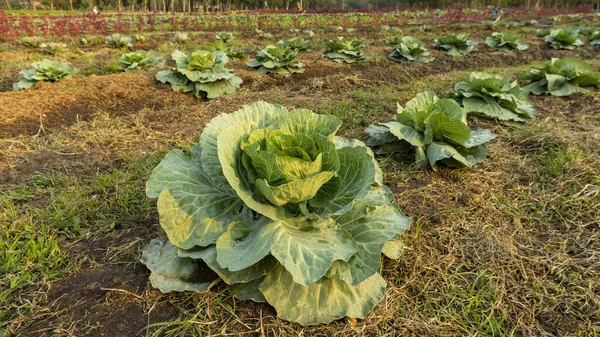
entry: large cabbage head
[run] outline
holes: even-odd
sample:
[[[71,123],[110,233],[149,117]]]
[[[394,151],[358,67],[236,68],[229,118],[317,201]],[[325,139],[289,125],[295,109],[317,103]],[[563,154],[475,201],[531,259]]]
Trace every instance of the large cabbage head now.
[[[409,36],[405,36],[395,45],[394,46],[394,50],[388,57],[393,60],[399,62],[403,62],[414,61],[428,63],[435,61],[435,58],[431,56],[431,52],[424,47],[422,41],[416,38]]]
[[[341,63],[352,63],[363,60],[365,58],[364,54],[361,50],[363,46],[362,41],[353,38],[343,37],[339,37],[338,39],[329,41],[326,45],[326,49],[322,57],[329,58],[336,62]]]
[[[198,143],[187,154],[179,150],[170,152],[153,172],[147,184],[147,195],[157,199],[160,222],[170,242],[153,241],[144,251],[143,261],[152,270],[151,283],[163,291],[184,290],[206,291],[219,278],[229,285],[233,295],[239,298],[266,301],[274,306],[281,318],[303,324],[319,324],[346,316],[358,318],[364,317],[384,296],[385,282],[378,273],[383,250],[389,256],[397,257],[401,247],[397,237],[410,225],[410,220],[399,212],[389,189],[383,185],[381,172],[370,150],[363,143],[340,138],[335,135],[341,123],[337,118],[317,114],[301,109],[289,111],[279,105],[257,102],[234,113],[220,115],[207,124]],[[219,277],[211,277],[209,273],[199,273],[208,267]]]
[[[283,76],[289,76],[294,73],[303,73],[305,65],[297,60],[297,56],[299,51],[291,48],[278,45],[269,45],[259,51],[255,58],[247,63],[248,67],[256,68],[259,73],[263,74],[272,73]]]

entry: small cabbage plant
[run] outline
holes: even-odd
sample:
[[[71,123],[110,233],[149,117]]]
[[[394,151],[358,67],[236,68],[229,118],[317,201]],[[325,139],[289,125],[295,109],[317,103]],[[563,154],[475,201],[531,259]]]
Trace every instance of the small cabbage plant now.
[[[163,292],[190,290],[200,292],[208,291],[219,279],[228,285],[230,293],[238,299],[267,302],[275,308],[280,318],[306,325],[325,323],[344,317],[363,318],[385,295],[386,282],[379,273],[383,252],[388,256],[399,257],[402,246],[398,236],[408,228],[411,221],[398,210],[392,193],[382,182],[382,173],[369,148],[358,140],[346,140],[335,135],[342,122],[334,116],[320,115],[304,109],[288,111],[284,107],[263,102],[257,102],[230,114],[222,114],[206,125],[198,143],[187,154],[180,150],[172,150],[154,170],[146,186],[147,196],[158,199],[157,204],[160,224],[167,234],[168,241],[154,240],[143,250],[142,262],[151,270],[150,282]]]
[[[159,69],[163,68],[165,64],[165,59],[161,56],[155,56],[152,51],[139,50],[134,52],[121,55],[120,61],[122,69],[126,72],[138,70],[150,70]]]
[[[600,29],[595,29],[589,33],[587,37],[590,44],[594,46],[596,45],[600,45]]]
[[[332,40],[326,43],[326,49],[322,57],[329,58],[336,62],[341,63],[354,63],[365,59],[364,53],[360,49],[364,46],[360,40],[346,37],[340,37],[336,40]]]
[[[529,49],[529,44],[520,40],[516,34],[504,32],[502,33],[498,32],[494,32],[491,36],[486,37],[485,41],[488,46],[495,49],[507,51],[510,50],[515,50],[523,51]]]
[[[171,40],[172,41],[176,43],[185,43],[191,40],[188,33],[186,32],[175,32]]]
[[[90,45],[100,45],[105,43],[106,41],[104,38],[95,36],[84,36],[80,37],[80,44],[85,46]]]
[[[130,37],[116,33],[106,37],[106,44],[113,48],[132,48],[132,38]]]
[[[495,134],[485,129],[471,130],[467,123],[467,113],[452,99],[440,99],[432,92],[422,92],[406,103],[406,107],[398,106],[398,114],[394,121],[369,126],[366,131],[369,136],[366,145],[376,147],[377,153],[391,153],[403,151],[407,149],[414,149],[415,155],[415,165],[419,166],[428,163],[436,171],[440,162],[450,167],[470,167],[485,160],[487,149],[485,143],[495,138]]]
[[[454,89],[449,92],[448,97],[452,98],[460,102],[468,114],[474,114],[496,119],[505,124],[514,126],[521,127],[527,122],[531,121],[535,115],[535,108],[528,98],[528,93],[519,86],[517,81],[512,81],[511,76],[506,76],[496,75],[479,72],[471,72],[468,82],[460,82],[455,84]]]
[[[536,34],[537,37],[544,37],[550,34],[550,30],[549,29],[545,29],[541,28],[543,29],[537,29],[535,34]]]
[[[541,67],[535,67],[528,73],[522,75],[520,79],[529,83],[523,87],[524,91],[538,95],[548,93],[554,96],[567,96],[577,92],[588,92],[595,87],[600,87],[600,73],[592,70],[589,64],[581,60],[574,58],[559,59],[555,58],[550,61],[552,62],[546,64]]]
[[[391,59],[398,62],[403,62],[414,61],[428,63],[435,61],[435,58],[431,56],[431,52],[423,46],[422,41],[416,38],[409,36],[404,36],[400,41],[394,48],[393,52],[388,56]]]
[[[572,50],[584,44],[582,40],[579,37],[579,29],[567,28],[565,29],[558,29],[552,30],[549,34],[544,37],[545,41],[551,48],[556,49],[563,49]]]
[[[22,45],[26,47],[33,48],[43,48],[45,43],[43,39],[39,37],[24,37],[18,42]]]
[[[233,34],[232,32],[224,31],[223,32],[219,32],[215,35],[216,39],[221,41],[225,42],[225,43],[229,41],[233,38]]]
[[[255,58],[246,63],[249,67],[254,68],[261,74],[273,73],[282,76],[289,76],[295,73],[303,73],[305,65],[297,60],[298,50],[293,50],[287,47],[283,47],[274,45],[269,45],[259,51]]]
[[[78,73],[80,69],[74,68],[63,62],[44,59],[40,61],[32,63],[30,69],[20,71],[21,77],[18,82],[13,84],[13,90],[18,91],[27,89],[33,86],[38,82],[58,82],[69,78]]]
[[[277,44],[283,47],[287,47],[293,50],[303,51],[307,51],[309,49],[308,42],[308,41],[303,38],[299,37],[292,37],[292,38],[285,40],[280,40]]]
[[[44,53],[52,55],[55,55],[65,53],[68,49],[66,44],[64,43],[59,43],[49,42],[44,44],[43,45],[43,49]]]
[[[242,80],[234,74],[232,70],[225,67],[225,65],[228,61],[226,54],[221,52],[197,51],[188,56],[180,51],[174,51],[171,56],[176,63],[176,67],[169,70],[157,72],[156,79],[163,83],[170,83],[174,91],[193,92],[195,96],[209,99],[216,98],[222,95],[234,93],[240,87]]]
[[[202,50],[211,51],[215,52],[216,51],[220,51],[226,53],[229,58],[236,59],[244,59],[246,56],[243,50],[234,49],[227,46],[221,39],[216,41],[207,43],[203,45]]]
[[[445,54],[449,56],[454,57],[467,54],[471,52],[475,47],[479,43],[475,40],[469,40],[469,33],[459,33],[445,36],[439,39],[435,39],[433,43],[434,48]]]

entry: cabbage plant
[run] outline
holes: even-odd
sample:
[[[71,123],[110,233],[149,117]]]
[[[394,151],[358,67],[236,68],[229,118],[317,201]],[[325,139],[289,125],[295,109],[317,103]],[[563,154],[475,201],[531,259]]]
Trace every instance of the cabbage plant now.
[[[587,37],[590,44],[594,46],[596,45],[600,45],[600,29],[596,29],[592,31],[591,31],[589,35]]]
[[[354,63],[365,59],[364,53],[360,49],[364,46],[360,40],[346,37],[340,37],[336,40],[332,40],[326,43],[326,49],[322,57],[329,58],[336,62],[341,63]]]
[[[428,63],[432,62],[436,59],[431,56],[431,52],[424,47],[422,41],[416,38],[409,36],[404,36],[401,40],[395,47],[392,53],[388,57],[393,60],[399,62],[403,62],[414,61]]]
[[[278,45],[283,47],[287,47],[293,50],[303,51],[307,51],[309,49],[308,42],[308,41],[303,38],[299,37],[292,37],[292,38],[285,40],[279,40]]]
[[[49,42],[43,44],[43,49],[44,53],[54,55],[65,53],[68,49],[66,44],[64,43],[59,43]]]
[[[244,59],[246,56],[243,50],[234,49],[227,46],[221,39],[216,41],[207,43],[203,45],[202,50],[211,51],[215,52],[216,51],[220,51],[226,53],[229,58],[236,59]]]
[[[219,279],[227,284],[232,295],[241,300],[266,301],[275,308],[280,318],[306,325],[325,323],[344,317],[363,318],[385,295],[386,282],[379,273],[383,253],[398,258],[402,245],[398,237],[412,222],[398,210],[392,193],[382,182],[382,173],[369,148],[358,140],[346,140],[335,135],[342,122],[334,116],[320,115],[304,109],[289,111],[284,107],[263,102],[257,102],[232,113],[218,116],[205,126],[199,142],[187,153],[177,149],[170,152],[154,170],[146,186],[147,196],[156,198],[161,228],[165,230],[168,240],[153,240],[143,251],[142,261],[151,271],[150,282],[163,292],[190,290],[200,292],[208,291]]]
[[[172,41],[176,43],[185,43],[191,40],[188,33],[186,32],[175,32],[171,40]]]
[[[132,48],[132,38],[130,37],[116,33],[106,37],[106,44],[113,48]]]
[[[427,91],[418,94],[411,100],[407,102],[404,108],[398,105],[398,113],[394,121],[369,126],[366,131],[369,136],[366,144],[375,147],[378,153],[390,153],[403,151],[412,148],[415,153],[415,164],[420,166],[428,163],[435,171],[440,163],[453,167],[470,167],[485,160],[487,149],[485,143],[495,138],[495,134],[485,129],[471,130],[467,123],[467,113],[452,99],[440,99],[432,92]]]
[[[230,41],[233,37],[233,33],[232,32],[224,31],[223,32],[219,32],[215,35],[216,39],[221,41],[226,42]]]
[[[506,76],[496,75],[479,72],[472,72],[469,77],[469,81],[456,83],[453,90],[449,92],[448,97],[455,99],[462,105],[468,114],[474,114],[496,119],[505,124],[520,127],[525,123],[531,121],[535,114],[535,108],[528,98],[528,93],[519,86],[517,81],[512,81],[511,76]]]
[[[165,59],[161,56],[155,56],[152,51],[139,50],[134,52],[130,53],[123,54],[120,59],[122,69],[126,72],[137,70],[150,70],[159,69],[163,68],[165,64]]]
[[[27,89],[33,86],[38,82],[58,82],[69,78],[78,73],[80,69],[74,68],[63,62],[44,59],[42,60],[31,64],[31,68],[20,71],[21,77],[18,82],[13,84],[13,90],[18,91]]]
[[[523,87],[524,91],[538,95],[548,93],[554,96],[567,96],[577,92],[588,92],[595,87],[600,87],[600,73],[592,70],[589,64],[581,60],[574,58],[559,59],[553,58],[550,63],[545,64],[541,67],[535,67],[528,73],[522,75],[520,79],[529,83]]]
[[[195,96],[209,99],[216,98],[224,94],[230,94],[236,92],[243,81],[234,74],[232,70],[225,67],[225,65],[228,61],[226,54],[222,52],[196,51],[189,56],[179,51],[174,51],[171,56],[176,63],[176,67],[169,70],[157,72],[156,79],[163,83],[170,83],[173,91],[193,92]]]
[[[33,48],[43,48],[45,43],[43,39],[39,37],[24,37],[18,42],[22,45],[26,47]]]
[[[454,57],[461,55],[465,55],[471,52],[475,47],[478,44],[476,40],[469,40],[469,33],[459,33],[445,36],[439,39],[435,39],[433,43],[434,48],[445,54],[449,56]]]
[[[548,29],[537,29],[536,32],[536,36],[539,37],[544,37],[550,34],[550,30]]]
[[[81,45],[98,45],[103,44],[107,41],[106,40],[100,37],[94,36],[82,36],[79,41]]]
[[[255,58],[246,63],[248,67],[255,68],[259,73],[264,74],[271,73],[283,76],[289,76],[294,73],[303,73],[305,65],[297,60],[298,50],[293,50],[289,48],[273,45],[269,45],[259,51]]]
[[[516,49],[521,51],[529,49],[529,44],[520,40],[516,34],[504,32],[502,33],[498,32],[494,32],[491,36],[486,37],[485,41],[488,46],[495,49],[502,50],[512,50]]]
[[[583,41],[579,37],[579,29],[567,28],[565,29],[558,29],[552,30],[549,34],[544,37],[545,41],[551,48],[556,49],[564,49],[571,50],[575,49],[579,46],[583,45]]]

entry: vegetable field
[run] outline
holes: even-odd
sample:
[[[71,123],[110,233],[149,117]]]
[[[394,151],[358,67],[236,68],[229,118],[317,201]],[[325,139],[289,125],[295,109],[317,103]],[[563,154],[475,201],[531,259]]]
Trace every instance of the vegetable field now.
[[[522,21],[480,22],[487,12],[469,11],[461,18],[449,11],[433,17],[417,13],[277,14],[220,15],[130,16],[85,17],[0,15],[0,336],[597,336],[600,332],[600,20],[598,13],[522,13]]]

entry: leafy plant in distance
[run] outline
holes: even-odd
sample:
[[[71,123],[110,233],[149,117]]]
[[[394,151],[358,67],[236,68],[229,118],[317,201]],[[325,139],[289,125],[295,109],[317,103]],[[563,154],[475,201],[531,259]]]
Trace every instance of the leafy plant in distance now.
[[[528,93],[519,86],[517,81],[512,81],[511,76],[506,76],[496,75],[479,72],[471,72],[468,82],[460,82],[455,84],[454,89],[449,92],[448,97],[455,99],[462,105],[468,114],[474,114],[496,119],[505,124],[520,127],[525,123],[531,121],[535,115],[535,108],[528,98]]]
[[[292,38],[285,40],[279,40],[278,45],[283,47],[287,47],[293,50],[303,51],[307,51],[309,49],[308,42],[308,41],[303,38],[299,37],[292,37]]]
[[[590,44],[594,46],[596,45],[600,45],[600,29],[596,29],[592,31],[591,31],[589,35],[587,37]]]
[[[434,48],[445,54],[449,56],[454,57],[461,55],[465,55],[472,51],[478,43],[474,40],[469,40],[469,33],[459,33],[445,36],[439,39],[434,40],[433,44]]]
[[[393,51],[388,57],[393,60],[399,62],[403,62],[414,61],[428,63],[435,61],[435,58],[431,56],[431,52],[423,47],[423,43],[418,39],[410,36],[406,36],[401,39],[399,44],[395,46]]]
[[[26,47],[33,48],[43,48],[44,44],[44,40],[42,38],[38,37],[24,37],[18,42],[22,45]]]
[[[423,165],[428,162],[431,167],[436,171],[440,162],[451,167],[470,167],[485,160],[487,149],[485,143],[495,138],[495,134],[486,129],[471,130],[467,124],[467,113],[452,99],[440,99],[432,92],[422,92],[406,103],[406,108],[398,106],[398,114],[394,121],[369,126],[366,131],[369,136],[366,145],[375,147],[378,153],[391,153],[413,148],[415,152],[415,165]]]
[[[269,45],[260,50],[254,59],[246,63],[248,67],[255,68],[259,73],[264,74],[271,73],[283,76],[289,76],[294,73],[303,73],[305,65],[297,60],[298,51],[285,47],[273,45]]]
[[[502,50],[515,50],[515,49],[520,51],[527,50],[530,46],[525,42],[519,40],[518,35],[511,33],[503,32],[505,33],[495,32],[490,36],[486,37],[485,41],[488,46],[495,49]]]
[[[81,36],[79,42],[80,40],[80,44],[85,46],[90,45],[100,45],[106,43],[106,39],[100,37],[94,36]]]
[[[188,33],[186,32],[175,32],[175,33],[171,39],[171,41],[175,42],[176,43],[185,43],[191,40]]]
[[[219,279],[228,284],[230,293],[238,299],[267,302],[275,308],[280,318],[306,325],[325,323],[344,317],[363,318],[385,295],[386,282],[378,272],[383,252],[388,256],[399,257],[402,245],[397,236],[407,229],[412,221],[397,210],[392,192],[382,183],[382,174],[370,150],[360,141],[343,139],[335,135],[342,122],[335,117],[317,114],[305,109],[288,111],[284,107],[258,101],[231,114],[222,114],[206,125],[198,143],[188,153],[172,150],[154,170],[146,186],[147,196],[157,199],[160,223],[169,241],[153,240],[143,251],[142,261],[152,272],[150,278],[152,285],[164,292],[189,290],[200,292],[208,291]]]
[[[106,44],[113,48],[132,48],[132,38],[128,36],[123,35],[116,33],[106,37]]]
[[[225,53],[221,52],[198,51],[194,52],[189,56],[179,51],[174,51],[171,56],[176,63],[176,67],[169,70],[159,71],[156,76],[157,80],[163,83],[170,83],[173,91],[193,92],[195,96],[209,99],[216,98],[222,95],[234,93],[240,87],[242,80],[234,74],[231,69],[225,68],[228,58]]]
[[[591,66],[587,63],[581,60],[574,58],[559,59],[555,58],[550,61],[552,62],[546,64],[541,67],[535,67],[528,73],[523,74],[520,79],[529,83],[523,87],[524,91],[538,95],[546,93],[556,96],[567,96],[577,92],[588,92],[595,87],[600,87],[600,73],[592,71]]]
[[[223,41],[219,40],[216,41],[207,43],[202,47],[203,50],[216,52],[214,51],[220,51],[226,53],[229,58],[238,59],[243,59],[246,57],[244,51],[240,50],[237,50],[227,46]]]
[[[339,37],[338,39],[329,41],[326,45],[326,49],[322,57],[329,58],[336,62],[341,63],[354,63],[365,59],[364,53],[360,49],[364,46],[360,40],[346,37]]]
[[[233,38],[233,33],[231,32],[224,31],[216,34],[215,36],[217,39],[218,40],[225,42],[225,43],[229,41]]]
[[[550,30],[548,29],[537,29],[536,32],[536,36],[539,37],[544,37],[550,34]]]
[[[384,42],[386,46],[392,47],[396,47],[402,43],[403,36],[393,36]]]
[[[134,37],[136,42],[142,42],[142,43],[147,41],[147,37],[143,35],[137,34]]]
[[[425,24],[420,26],[420,31],[425,32],[432,32],[434,29],[432,25]]]
[[[571,50],[575,49],[579,46],[583,45],[583,41],[579,37],[579,29],[567,28],[565,29],[557,29],[553,30],[544,38],[551,48],[556,49],[564,49]]]
[[[161,56],[155,56],[152,51],[139,50],[134,52],[129,53],[121,55],[120,61],[122,69],[126,72],[137,70],[150,70],[163,68],[165,64],[165,59]]]
[[[71,67],[67,63],[44,59],[40,61],[32,63],[30,69],[20,71],[21,77],[18,82],[13,84],[13,90],[18,91],[27,89],[33,86],[38,82],[58,82],[69,78],[78,73],[79,69]]]
[[[49,42],[43,44],[43,49],[44,53],[52,55],[56,55],[64,53],[68,50],[67,45],[64,43],[59,43]]]

